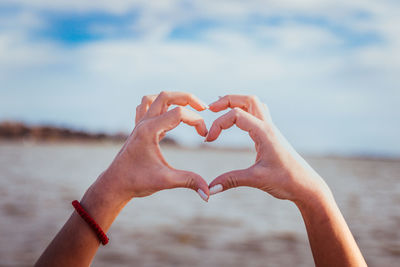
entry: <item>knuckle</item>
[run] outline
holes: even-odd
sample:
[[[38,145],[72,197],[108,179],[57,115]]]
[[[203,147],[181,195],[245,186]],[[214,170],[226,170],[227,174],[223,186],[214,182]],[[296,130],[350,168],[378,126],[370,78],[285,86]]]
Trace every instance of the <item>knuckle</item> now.
[[[255,103],[259,101],[259,98],[255,95],[249,95],[248,98],[250,102]]]
[[[226,119],[225,117],[220,117],[218,118],[213,122],[212,127],[215,126],[215,127],[219,127],[223,124]]]
[[[227,181],[226,179],[228,186],[228,188],[233,188],[238,187],[238,181],[235,175],[230,174],[227,178]]]
[[[243,110],[241,108],[235,107],[232,109],[232,113],[236,116],[240,116],[238,115],[242,114]]]
[[[169,92],[168,91],[164,91],[164,90],[160,92],[158,96],[161,98],[167,98],[169,96]]]
[[[152,127],[150,122],[148,121],[142,121],[137,127],[137,132],[139,136],[148,136],[150,134],[153,127]]]
[[[185,183],[185,187],[187,188],[191,188],[194,189],[195,187],[195,179],[193,177],[189,177],[189,179],[188,177]]]
[[[174,112],[180,117],[182,116],[184,112],[184,108],[180,106],[176,106],[178,107],[174,108]]]
[[[151,101],[150,97],[147,95],[146,95],[142,97],[142,103],[147,103]]]

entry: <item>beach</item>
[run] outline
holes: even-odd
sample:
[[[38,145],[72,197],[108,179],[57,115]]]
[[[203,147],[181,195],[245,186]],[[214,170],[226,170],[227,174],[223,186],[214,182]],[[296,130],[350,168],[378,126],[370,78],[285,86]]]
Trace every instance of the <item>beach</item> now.
[[[313,266],[313,260],[301,214],[292,202],[275,199],[263,191],[244,187],[230,190],[211,197],[208,203],[203,202],[194,191],[185,189],[166,190],[145,198],[135,198],[125,208],[109,230],[110,244],[99,249],[92,266],[299,266]],[[101,172],[106,169],[120,148],[121,143],[105,142],[56,142],[52,143],[18,142],[0,142],[0,266],[32,266],[36,260],[73,211],[72,200],[81,198],[85,191]],[[341,210],[369,266],[395,266],[400,259],[400,159],[358,158],[331,156],[305,156],[307,160],[325,180],[330,187]],[[162,150],[166,159],[172,166],[196,172],[209,182],[224,172],[235,169],[249,167],[255,160],[255,151],[246,150],[201,148],[185,148],[174,146],[163,146]]]

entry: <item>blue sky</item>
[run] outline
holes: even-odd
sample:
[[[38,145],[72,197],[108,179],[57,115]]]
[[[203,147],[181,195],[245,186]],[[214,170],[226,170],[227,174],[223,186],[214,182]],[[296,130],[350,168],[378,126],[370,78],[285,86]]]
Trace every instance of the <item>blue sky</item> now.
[[[387,155],[400,155],[399,135],[400,71],[400,4],[396,1],[319,1],[315,0],[293,1],[182,1],[178,0],[158,1],[95,1],[3,0],[0,4],[0,120],[12,119],[35,123],[49,123],[96,131],[128,131],[132,129],[135,108],[142,95],[156,93],[162,90],[190,91],[209,103],[219,96],[232,93],[257,95],[268,104],[275,122],[295,147],[307,153],[333,153]],[[234,128],[220,138],[217,145],[250,145],[249,138]],[[189,127],[183,126],[171,133],[186,144],[197,144],[202,141]],[[204,116],[208,125],[218,116],[205,111]]]

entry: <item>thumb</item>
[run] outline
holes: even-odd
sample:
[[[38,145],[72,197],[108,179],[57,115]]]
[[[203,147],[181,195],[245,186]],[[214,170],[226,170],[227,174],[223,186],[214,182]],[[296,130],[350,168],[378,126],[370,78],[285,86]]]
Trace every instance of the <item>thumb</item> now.
[[[205,201],[208,202],[209,196],[209,188],[207,182],[199,175],[193,172],[188,171],[178,170],[178,174],[175,182],[175,186],[173,187],[179,187],[188,188],[193,190],[197,192],[200,197]]]
[[[211,195],[217,194],[217,193],[225,191],[229,189],[241,186],[249,186],[250,184],[250,180],[249,169],[244,169],[242,170],[238,170],[227,172],[219,176],[212,181],[209,186],[210,194]]]

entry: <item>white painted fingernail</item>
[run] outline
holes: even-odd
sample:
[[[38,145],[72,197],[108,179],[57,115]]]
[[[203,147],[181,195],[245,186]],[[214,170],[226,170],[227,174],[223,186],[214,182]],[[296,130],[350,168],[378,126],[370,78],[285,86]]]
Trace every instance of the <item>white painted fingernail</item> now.
[[[205,109],[209,109],[209,106],[204,102],[200,100],[200,102]]]
[[[202,105],[207,109],[209,109],[209,105],[204,102],[202,102]]]
[[[203,190],[199,189],[197,191],[199,195],[204,201],[208,202],[208,197],[204,192]]]
[[[209,131],[208,131],[206,136],[205,137],[204,142],[208,142],[208,139]]]
[[[222,191],[223,190],[223,186],[220,184],[218,184],[210,188],[210,195],[213,195],[218,193]]]

